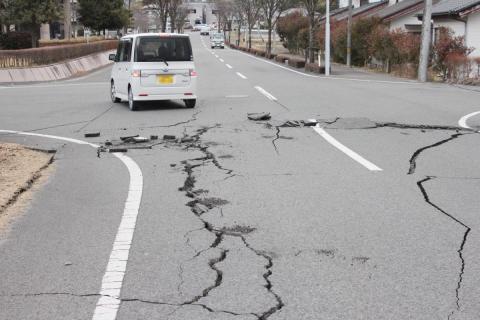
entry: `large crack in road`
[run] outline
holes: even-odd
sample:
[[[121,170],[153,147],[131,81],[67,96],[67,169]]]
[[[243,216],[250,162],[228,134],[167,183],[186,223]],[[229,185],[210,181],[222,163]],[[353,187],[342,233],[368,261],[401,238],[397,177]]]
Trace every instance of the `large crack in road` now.
[[[458,251],[459,258],[461,263],[456,290],[456,310],[454,310],[448,315],[448,319],[450,319],[456,311],[461,311],[460,295],[460,291],[462,286],[463,278],[465,267],[465,259],[463,253],[464,248],[466,244],[468,236],[471,230],[471,228],[463,222],[451,214],[447,212],[431,201],[431,200],[425,186],[426,183],[437,178],[432,176],[427,176],[427,177],[417,182],[417,184],[424,198],[425,202],[431,206],[437,211],[441,213],[446,216],[464,229],[464,233]]]
[[[210,163],[216,168],[228,176],[233,176],[233,170],[224,168],[213,153],[208,150],[209,146],[201,142],[201,136],[210,130],[221,126],[217,125],[203,128],[196,131],[195,135],[183,137],[183,141],[189,141],[183,144],[184,150],[195,149],[200,151],[206,156],[199,158],[190,159],[182,162],[183,167],[186,177],[183,186],[178,190],[186,193],[185,194],[190,200],[187,205],[204,226],[203,229],[211,233],[215,236],[214,240],[209,247],[196,253],[190,261],[209,250],[217,248],[223,243],[226,237],[235,237],[240,238],[246,248],[266,261],[264,266],[265,270],[263,277],[267,291],[274,297],[276,304],[270,307],[260,314],[256,313],[249,313],[249,315],[253,315],[260,320],[266,320],[285,306],[279,295],[273,291],[273,285],[270,278],[273,273],[274,262],[272,257],[266,253],[252,247],[245,236],[256,230],[247,226],[236,226],[217,228],[206,220],[202,218],[202,215],[215,207],[224,205],[227,201],[216,198],[202,198],[203,190],[196,190],[196,181],[194,170]],[[199,304],[200,300],[208,296],[210,292],[220,287],[223,282],[223,273],[217,266],[218,263],[225,261],[228,257],[228,249],[222,249],[219,256],[209,261],[208,264],[211,270],[216,273],[216,278],[213,284],[204,289],[202,293],[183,303],[181,305]],[[206,310],[213,312],[217,312],[206,305]],[[180,265],[180,274],[183,273],[183,269]],[[237,315],[236,313],[228,312],[233,315]]]

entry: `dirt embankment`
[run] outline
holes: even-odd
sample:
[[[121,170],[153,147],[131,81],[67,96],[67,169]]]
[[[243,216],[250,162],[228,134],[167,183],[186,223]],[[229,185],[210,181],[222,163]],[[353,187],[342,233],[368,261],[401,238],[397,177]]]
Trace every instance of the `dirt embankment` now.
[[[48,169],[53,159],[53,154],[45,152],[33,150],[16,144],[6,143],[0,143],[0,231],[3,231],[13,218],[21,212],[31,198],[37,187],[45,181],[49,173]]]

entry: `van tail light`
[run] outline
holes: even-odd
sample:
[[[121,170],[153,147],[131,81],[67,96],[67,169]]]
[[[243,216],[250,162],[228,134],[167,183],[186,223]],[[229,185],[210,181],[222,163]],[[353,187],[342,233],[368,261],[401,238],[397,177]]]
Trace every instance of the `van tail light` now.
[[[141,70],[133,70],[131,74],[133,78],[134,77],[141,77]]]
[[[190,69],[190,75],[191,77],[195,77],[199,75],[198,74],[194,69]]]

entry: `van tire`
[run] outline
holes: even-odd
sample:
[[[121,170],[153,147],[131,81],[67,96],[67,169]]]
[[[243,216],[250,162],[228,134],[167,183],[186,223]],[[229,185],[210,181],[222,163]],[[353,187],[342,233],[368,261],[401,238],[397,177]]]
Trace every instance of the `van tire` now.
[[[184,102],[186,107],[189,108],[194,108],[196,104],[196,99],[185,99]]]
[[[138,101],[137,103],[134,99],[133,101],[133,93],[131,88],[129,85],[128,92],[128,101],[129,109],[132,111],[137,111],[138,109]]]
[[[121,99],[117,97],[116,96],[116,91],[113,79],[111,82],[111,92],[110,90],[111,95],[111,99],[113,103],[117,103],[121,102]]]

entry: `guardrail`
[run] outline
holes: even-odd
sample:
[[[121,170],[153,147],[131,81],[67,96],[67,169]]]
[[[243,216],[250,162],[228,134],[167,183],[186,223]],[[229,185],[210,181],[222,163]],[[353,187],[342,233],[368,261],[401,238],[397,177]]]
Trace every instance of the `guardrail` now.
[[[85,44],[63,45],[59,46],[17,50],[0,50],[0,68],[17,68],[47,65],[81,57],[96,53],[117,49],[118,40],[106,40]]]

